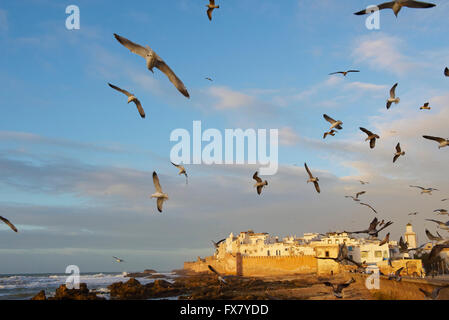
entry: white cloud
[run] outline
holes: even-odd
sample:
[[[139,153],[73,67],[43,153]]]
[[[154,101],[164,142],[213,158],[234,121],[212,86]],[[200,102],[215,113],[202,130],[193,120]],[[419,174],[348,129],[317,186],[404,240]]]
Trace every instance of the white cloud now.
[[[290,127],[282,127],[284,128],[279,129],[279,141],[281,145],[288,146],[292,146],[297,144],[300,140],[300,139],[296,132]]]
[[[215,98],[216,100],[214,107],[219,110],[228,109],[236,109],[251,106],[255,101],[255,97],[230,89],[226,87],[211,87],[209,90],[209,94]]]

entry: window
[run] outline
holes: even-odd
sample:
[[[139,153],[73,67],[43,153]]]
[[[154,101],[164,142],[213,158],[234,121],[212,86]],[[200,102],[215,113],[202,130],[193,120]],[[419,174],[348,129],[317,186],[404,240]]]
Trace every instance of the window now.
[[[353,251],[353,247],[352,246],[348,246],[348,249],[349,251]]]
[[[340,243],[339,240],[336,240],[335,243],[338,244]]]
[[[267,250],[267,256],[270,256],[270,252],[271,251]]]
[[[368,258],[368,252],[366,251],[362,251],[361,254],[361,258]]]
[[[375,251],[375,257],[377,258],[381,258],[382,256],[382,251]]]
[[[383,257],[386,258],[388,258],[388,251],[384,251],[383,253]]]
[[[329,251],[326,251],[325,253],[325,257],[329,257]]]
[[[328,244],[332,244],[332,240],[328,240]]]

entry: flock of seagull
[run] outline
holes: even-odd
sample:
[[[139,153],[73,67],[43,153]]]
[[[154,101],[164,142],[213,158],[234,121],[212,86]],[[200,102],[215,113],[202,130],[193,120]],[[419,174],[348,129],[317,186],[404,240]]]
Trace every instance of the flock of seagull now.
[[[168,79],[184,97],[190,98],[189,92],[183,82],[160,56],[152,49],[148,45],[144,47],[124,37],[114,33],[115,39],[131,52],[145,59],[146,68],[154,74],[154,67],[166,75]],[[396,17],[403,7],[414,8],[428,8],[435,7],[435,4],[417,1],[405,0],[396,0],[376,6],[379,10],[392,9]],[[367,229],[359,231],[347,232],[351,234],[367,234],[369,239],[377,239],[379,233],[391,225],[392,221],[385,222],[374,218]],[[163,191],[157,173],[153,171],[153,182],[156,192],[150,196],[156,199],[157,209],[162,212],[164,202],[169,199],[168,194]],[[449,239],[442,237],[437,231],[437,236],[432,235],[426,228],[426,234],[431,241],[437,241],[437,245],[433,246],[430,256],[436,258],[441,250],[449,247]],[[113,84],[107,83],[111,88],[127,96],[127,104],[134,102],[141,118],[145,119],[145,112],[141,102],[134,94]],[[323,140],[330,136],[334,136],[343,129],[343,121],[336,120],[324,113],[323,118],[330,123],[330,129],[324,133]],[[332,259],[340,263],[347,261],[361,268],[367,267],[358,263],[349,258],[346,246],[345,244],[340,246],[337,258],[321,258],[325,259]],[[327,286],[332,287],[336,297],[341,298],[343,289],[351,285],[356,280],[352,279],[348,282],[337,284],[323,283]],[[395,93],[399,83],[395,83],[390,91],[390,95],[385,104],[388,111],[393,104],[398,105],[401,100]],[[365,141],[369,143],[370,148],[374,149],[380,136],[365,128],[359,127],[367,136]],[[259,195],[268,184],[268,180],[262,180],[258,175],[257,171],[252,176],[255,181],[254,187]],[[321,192],[318,177],[314,176],[306,163],[303,163],[309,178],[306,183],[313,183],[317,193]],[[423,138],[437,142],[440,149],[449,146],[449,139],[425,135]],[[361,205],[369,207],[373,212],[377,214],[376,210],[368,204],[360,201],[359,197],[367,193],[362,191],[345,198],[350,198]],[[211,22],[213,10],[221,7],[215,4],[215,0],[209,0],[206,13]],[[393,163],[406,154],[399,142],[394,153]],[[408,248],[408,244],[403,241],[401,236],[400,243],[400,252],[406,252],[423,248]],[[449,231],[449,223],[431,219],[425,219],[437,224],[441,229]],[[184,175],[188,184],[188,176],[185,167],[180,164],[171,163],[179,170],[179,175]],[[429,298],[436,299],[442,286],[431,292],[421,291]],[[421,194],[431,194],[438,189],[416,186],[409,186],[421,189]],[[349,73],[357,73],[361,70],[334,71],[328,75],[342,74],[345,78]],[[11,228],[14,232],[18,232],[17,228],[7,219],[0,216],[0,220]],[[213,267],[209,266],[210,270],[217,275],[220,282],[226,283],[225,277],[216,271]],[[396,271],[390,278],[400,282],[402,268]],[[372,13],[372,9],[366,9],[355,13],[355,15],[362,15]],[[419,110],[431,110],[430,103],[426,102]],[[440,215],[448,214],[447,210],[439,208],[436,212]],[[389,242],[389,232],[379,245]],[[449,77],[449,70],[446,66],[444,70],[444,76]],[[224,239],[213,243],[217,248]],[[120,263],[125,261],[114,256],[115,260]],[[359,180],[363,186],[370,182]],[[209,77],[205,77],[209,81],[214,81]],[[419,214],[416,212],[409,215]]]

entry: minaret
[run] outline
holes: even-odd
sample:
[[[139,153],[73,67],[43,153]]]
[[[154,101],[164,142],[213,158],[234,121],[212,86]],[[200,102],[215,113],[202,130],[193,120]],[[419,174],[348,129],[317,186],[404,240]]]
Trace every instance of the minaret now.
[[[406,231],[404,235],[405,236],[405,240],[408,244],[408,247],[411,248],[417,248],[417,237],[415,232],[413,232],[413,228],[411,223],[408,223],[406,226]]]

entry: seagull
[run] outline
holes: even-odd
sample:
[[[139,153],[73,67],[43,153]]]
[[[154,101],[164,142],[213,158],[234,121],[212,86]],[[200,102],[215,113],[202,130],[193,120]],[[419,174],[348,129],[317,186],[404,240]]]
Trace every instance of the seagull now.
[[[422,249],[425,245],[426,244],[419,246],[421,247],[413,248],[409,248],[408,246],[408,242],[404,242],[404,241],[401,235],[399,243],[399,249],[400,253],[408,253],[410,251],[417,251]]]
[[[397,162],[396,161],[400,156],[404,156],[405,154],[405,152],[401,150],[401,147],[399,142],[396,147],[396,153],[394,154],[393,163]]]
[[[340,71],[331,73],[328,75],[343,74],[346,78],[346,76],[348,73],[352,73],[361,72],[358,70],[349,70],[347,71]]]
[[[227,239],[223,239],[217,242],[214,242],[212,239],[211,242],[213,243],[214,247],[218,249],[220,244],[226,240]]]
[[[336,258],[324,257],[317,257],[317,259],[329,260],[333,260],[338,263],[342,263],[345,261],[352,263],[358,267],[360,268],[364,267],[359,263],[355,262],[354,260],[349,257],[349,254],[348,249],[345,243],[339,245],[339,250]]]
[[[113,257],[116,261],[116,262],[120,263],[125,262],[124,260],[114,256]]]
[[[440,229],[448,230],[449,232],[449,221],[446,222],[446,223],[436,220],[430,219],[426,219],[426,221],[429,221],[437,223]]]
[[[433,235],[427,228],[425,231],[426,234],[429,239],[429,240],[434,241],[439,241],[437,242],[445,241],[443,242],[447,241],[437,232],[437,234],[438,236]]]
[[[449,214],[448,211],[449,210],[443,209],[436,209],[438,210],[434,210],[434,212],[438,212],[439,215],[444,215]]]
[[[444,138],[430,136],[424,135],[423,138],[430,140],[431,140],[435,141],[439,143],[439,149],[449,146],[449,139],[442,139]]]
[[[153,68],[155,67],[165,74],[168,78],[174,85],[185,97],[190,98],[189,94],[185,86],[182,82],[165,62],[165,61],[160,58],[149,46],[144,47],[114,33],[115,38],[124,46],[134,53],[142,57],[146,60],[146,65],[149,70],[154,73]]]
[[[134,102],[135,103],[140,114],[141,118],[145,118],[145,113],[140,101],[132,94],[127,91],[120,88],[116,86],[109,83],[108,84],[109,86],[114,89],[128,96],[128,105],[130,102]]]
[[[313,182],[314,185],[317,192],[320,193],[319,179],[318,177],[314,177],[311,172],[306,163],[304,165],[307,172],[309,176],[309,180],[308,178],[307,183],[312,182]]]
[[[0,217],[0,221],[4,222],[7,225],[15,232],[17,233],[18,231],[18,229],[7,219],[1,216]]]
[[[371,206],[369,204],[363,203],[360,202],[360,205],[363,205],[369,207],[373,212],[377,214],[377,211]]]
[[[449,200],[449,198],[444,198],[446,199],[442,199],[441,201],[445,201]]]
[[[257,188],[257,193],[260,195],[262,191],[262,189],[266,186],[268,186],[268,184],[267,180],[263,181],[262,180],[258,175],[258,172],[255,172],[253,176],[253,179],[256,180],[257,183],[253,186],[256,188]]]
[[[429,107],[429,102],[427,102],[422,106],[421,105],[420,110],[431,110],[431,107]]]
[[[324,285],[330,287],[332,287],[334,296],[339,299],[343,298],[342,291],[356,281],[355,280],[354,278],[350,278],[352,279],[345,283],[335,284],[333,284],[329,282],[323,282]]]
[[[445,288],[449,288],[449,285],[444,285],[446,286],[441,286],[434,288],[432,292],[429,292],[421,288],[418,289],[429,299],[433,300],[437,300],[439,295],[440,291]]]
[[[415,215],[415,217],[418,213],[419,212],[415,212],[407,214],[410,216]]]
[[[388,233],[384,239],[385,240],[382,240],[379,244],[379,246],[383,246],[384,244],[389,243],[389,241],[390,233]]]
[[[324,114],[323,116],[325,120],[332,124],[329,130],[331,130],[335,128],[339,130],[341,130],[343,129],[341,125],[343,124],[343,122],[339,120],[337,121],[328,116],[329,115]]]
[[[402,278],[400,274],[401,272],[404,268],[405,267],[402,267],[398,269],[395,273],[395,274],[388,277],[388,280],[394,280],[398,282],[399,282],[403,279]]]
[[[391,89],[390,92],[390,97],[387,101],[386,107],[388,108],[386,109],[390,109],[392,103],[398,104],[400,102],[400,98],[396,98],[396,96],[395,91],[398,84],[397,82]]]
[[[417,8],[429,8],[437,6],[435,4],[418,1],[410,0],[394,0],[394,1],[383,3],[377,6],[378,10],[387,9],[392,9],[396,17],[397,17],[402,7]],[[357,15],[362,15],[371,13],[373,11],[368,9],[363,10],[355,13],[353,14]]]
[[[393,222],[392,221],[388,221],[383,227],[377,230],[377,226],[379,223],[379,222],[376,216],[370,224],[369,228],[365,230],[352,232],[347,232],[345,233],[352,234],[356,234],[367,233],[370,237],[375,238],[379,237],[378,236],[378,233],[383,230],[389,226],[393,224]]]
[[[368,135],[368,137],[364,140],[366,141],[370,141],[370,148],[373,149],[375,148],[376,140],[381,138],[376,134],[375,134],[368,130],[362,127],[360,127],[360,130]]]
[[[442,244],[438,244],[434,246],[433,247],[428,257],[428,260],[431,262],[438,258],[439,257],[442,250],[444,249],[448,249],[449,247],[449,243],[447,242],[446,242]]]
[[[359,196],[360,196],[366,193],[366,191],[362,191],[357,193],[356,194],[355,198],[354,196],[345,196],[345,198],[351,198],[355,201],[359,202],[360,201]]]
[[[207,14],[209,18],[210,21],[212,21],[212,13],[214,9],[218,9],[219,7],[219,5],[215,5],[215,0],[209,0],[210,3],[207,5],[205,6],[208,7]]]
[[[366,181],[359,180],[359,181],[362,185],[369,184],[369,182],[364,182]]]
[[[211,77],[206,77],[205,79],[210,81],[213,82],[213,79],[209,78]]]
[[[445,76],[448,77],[449,77],[449,68],[446,67],[444,71]]]
[[[418,186],[414,186],[410,185],[410,187],[418,188],[422,190],[421,193],[422,194],[426,194],[424,193],[431,195],[432,195],[433,190],[434,191],[439,191],[438,189],[430,188],[425,188]]]
[[[175,163],[171,162],[175,167],[179,169],[179,171],[178,175],[180,175],[184,174],[186,178],[186,184],[188,184],[188,176],[186,172],[186,168],[185,170],[184,166],[180,165],[176,165]]]
[[[153,181],[156,191],[157,192],[152,195],[151,194],[151,198],[157,198],[157,207],[159,212],[162,212],[162,208],[164,201],[168,200],[169,199],[167,194],[163,192],[159,182],[159,180],[158,176],[156,172],[153,172]]]
[[[226,280],[224,279],[227,277],[222,276],[219,272],[215,270],[215,268],[210,265],[208,265],[209,270],[216,274],[218,277],[218,279],[221,283],[226,284]]]
[[[330,132],[325,132],[323,138],[323,139],[327,139],[326,138],[328,135],[335,136],[335,135],[337,131],[336,131],[332,129],[333,130],[328,131]]]

